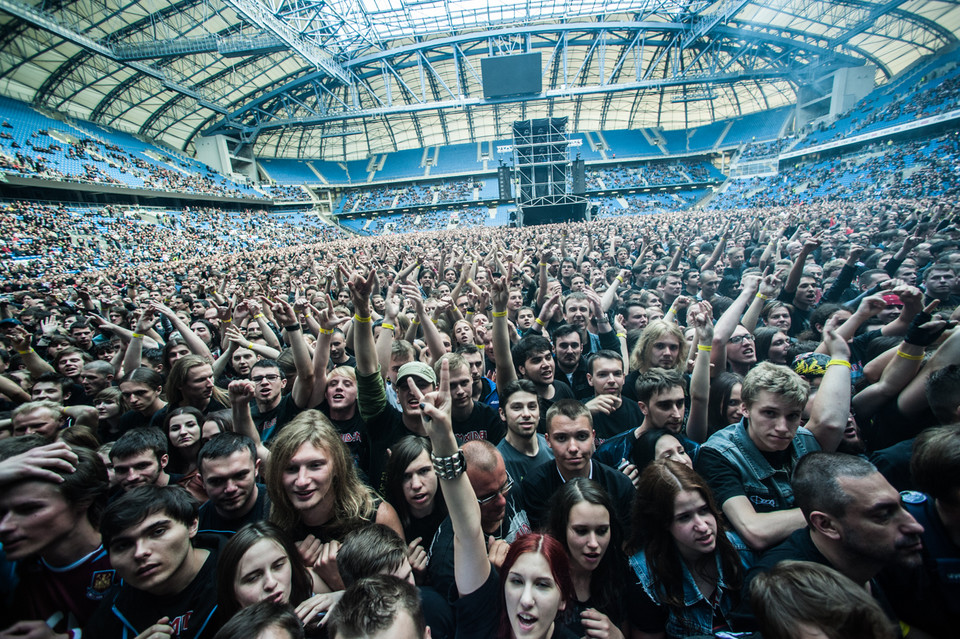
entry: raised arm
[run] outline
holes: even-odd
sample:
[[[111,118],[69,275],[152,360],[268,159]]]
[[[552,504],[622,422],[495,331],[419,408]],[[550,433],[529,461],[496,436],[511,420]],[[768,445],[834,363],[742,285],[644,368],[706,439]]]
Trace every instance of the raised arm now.
[[[443,361],[441,368],[438,390],[422,395],[410,378],[406,380],[412,392],[420,397],[423,427],[430,439],[433,448],[432,457],[454,532],[454,569],[456,585],[461,597],[477,590],[487,581],[491,569],[481,525],[480,508],[474,491],[465,472],[465,465],[452,429],[451,409],[452,405],[449,388],[449,362]]]
[[[417,317],[419,321],[424,334],[424,339],[430,351],[430,364],[437,360],[446,352],[439,331],[432,318],[427,315],[421,294],[419,288],[413,285],[408,284],[401,287],[406,297],[413,303]]]
[[[356,371],[361,374],[367,374],[376,373],[378,364],[375,345],[373,337],[370,296],[373,288],[374,274],[372,270],[365,279],[359,272],[348,273],[342,265],[343,274],[348,278],[347,284],[354,306],[354,332],[355,354],[357,361]]]
[[[186,323],[181,320],[171,308],[157,301],[153,301],[150,306],[153,311],[159,313],[168,319],[175,329],[180,333],[191,352],[200,356],[212,363],[214,359],[207,346],[190,328]]]
[[[312,407],[309,403],[313,393],[315,378],[315,374],[309,349],[303,335],[302,327],[298,321],[293,307],[285,301],[279,300],[273,306],[272,311],[279,324],[283,329],[292,352],[297,375],[291,393],[297,407],[303,409]]]
[[[8,334],[11,345],[14,349],[21,357],[21,362],[34,378],[48,372],[55,372],[55,369],[35,352],[31,345],[33,336],[21,326],[16,326]]]
[[[960,363],[960,331],[954,330],[925,364],[918,374],[898,396],[898,407],[903,416],[912,417],[926,409],[929,405],[926,395],[926,381],[936,371],[948,365]],[[906,338],[912,343],[925,346],[932,344],[936,340],[928,341],[930,336],[924,336],[917,332],[911,330]],[[928,318],[935,309],[939,302],[935,300],[924,309],[923,313],[915,318],[915,322]]]
[[[692,440],[698,443],[703,443],[708,438],[708,409],[710,389],[710,365],[713,335],[712,311],[708,302],[700,302],[691,315],[691,321],[696,330],[697,340],[697,352],[690,384],[690,393],[691,405],[686,428],[687,436]]]
[[[254,383],[249,380],[233,380],[228,386],[228,391],[231,404],[234,427],[234,431],[248,437],[253,440],[257,448],[258,457],[265,463],[270,459],[270,451],[262,443],[260,435],[253,421],[249,402],[254,399],[256,390]]]
[[[725,346],[732,336],[748,303],[753,299],[759,287],[760,277],[756,275],[747,275],[743,277],[741,293],[721,316],[715,325],[712,346],[711,361],[714,366],[712,375],[715,376],[726,369],[726,359]]]
[[[794,294],[797,289],[805,267],[807,258],[820,246],[820,241],[816,238],[809,238],[803,245],[800,252],[791,268],[784,286],[784,291],[790,294]]]
[[[758,291],[755,295],[741,319],[739,323],[752,333],[755,332],[759,318],[763,308],[767,301],[776,297],[779,291],[781,284],[780,276],[782,275],[782,270],[777,273],[772,275],[768,274],[764,276],[760,282]]]
[[[394,281],[389,288],[385,300],[384,317],[380,334],[376,341],[376,351],[381,370],[385,372],[389,369],[392,347],[395,337],[395,332],[398,325],[398,320],[400,309],[399,304],[393,299],[397,296],[398,282]]]
[[[806,426],[814,435],[824,451],[835,452],[840,443],[849,417],[851,394],[851,380],[850,350],[848,344],[837,332],[839,321],[833,316],[824,327],[823,334],[830,358],[818,391],[813,401],[809,420]]]
[[[505,276],[494,278],[491,284],[492,290],[493,317],[492,322],[494,358],[497,363],[497,385],[502,388],[517,378],[516,371],[512,358],[506,308],[509,296],[509,273]]]
[[[340,325],[351,321],[350,317],[339,317],[335,313],[332,301],[328,295],[327,306],[321,310],[313,309],[319,328],[319,335],[315,345],[312,362],[314,379],[310,399],[308,405],[311,407],[316,406],[323,401],[327,382],[327,368],[329,361],[330,350],[329,346],[334,329]]]

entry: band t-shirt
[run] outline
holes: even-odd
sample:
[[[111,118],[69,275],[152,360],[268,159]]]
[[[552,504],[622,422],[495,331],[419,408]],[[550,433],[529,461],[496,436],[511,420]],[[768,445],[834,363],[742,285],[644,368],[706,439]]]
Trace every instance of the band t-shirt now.
[[[94,614],[108,590],[119,580],[111,566],[107,552],[101,544],[97,549],[68,566],[54,567],[39,557],[18,562],[17,570],[20,581],[15,592],[12,609],[20,619],[47,621],[55,633],[64,633],[70,629],[82,628]]]

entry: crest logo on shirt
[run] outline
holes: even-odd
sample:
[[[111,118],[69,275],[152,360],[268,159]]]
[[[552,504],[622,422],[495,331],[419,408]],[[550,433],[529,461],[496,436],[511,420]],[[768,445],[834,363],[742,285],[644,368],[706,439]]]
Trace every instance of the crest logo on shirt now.
[[[87,598],[94,600],[98,600],[102,598],[104,594],[113,584],[115,580],[115,570],[110,570],[95,571],[92,576],[90,585],[87,590]]]

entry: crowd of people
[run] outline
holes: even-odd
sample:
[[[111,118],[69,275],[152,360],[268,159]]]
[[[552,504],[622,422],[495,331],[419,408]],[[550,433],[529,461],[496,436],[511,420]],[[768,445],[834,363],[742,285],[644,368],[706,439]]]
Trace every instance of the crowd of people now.
[[[955,131],[930,139],[923,139],[895,144],[877,142],[855,150],[846,156],[810,159],[774,175],[733,181],[723,194],[711,205],[717,208],[732,209],[747,207],[807,204],[816,201],[860,201],[867,197],[880,199],[886,193],[894,192],[908,198],[918,198],[928,196],[953,197],[960,192],[960,173],[957,168],[960,157],[960,138]]]
[[[353,189],[345,193],[336,207],[338,212],[347,213],[382,210],[413,206],[426,206],[431,204],[475,201],[474,190],[483,187],[482,181],[468,180],[455,180],[426,184],[415,184],[401,187],[391,186],[384,186],[368,189]]]
[[[5,279],[0,305],[0,596],[4,601],[0,637],[192,638],[289,637],[701,637],[729,631],[762,633],[762,637],[951,637],[960,621],[955,574],[960,555],[960,278],[960,235],[954,198],[836,201],[724,211],[693,211],[521,228],[488,227],[205,252],[105,269],[45,270]]]
[[[17,201],[0,208],[0,274],[5,280],[34,279],[55,274],[68,275],[92,269],[101,270],[112,275],[131,269],[146,272],[162,263],[197,259],[198,255],[216,255],[256,249],[267,246],[277,249],[311,242],[332,240],[344,236],[339,228],[327,224],[312,214],[300,212],[287,214],[258,210],[228,212],[208,207],[194,207],[179,211],[159,211],[111,206],[91,209]]]
[[[126,150],[116,144],[83,135],[77,131],[69,135],[60,133],[61,138],[68,137],[73,141],[61,143],[47,129],[39,129],[24,137],[9,133],[0,136],[0,169],[33,177],[186,193],[229,197],[264,198],[262,194],[246,185],[233,182],[204,165],[156,151],[151,156]],[[14,126],[5,120],[6,129],[15,130]]]
[[[594,191],[629,188],[634,187],[656,186],[705,181],[711,179],[710,171],[703,162],[688,162],[686,163],[651,163],[633,167],[620,166],[612,168],[596,169],[588,171],[586,185],[588,191]]]

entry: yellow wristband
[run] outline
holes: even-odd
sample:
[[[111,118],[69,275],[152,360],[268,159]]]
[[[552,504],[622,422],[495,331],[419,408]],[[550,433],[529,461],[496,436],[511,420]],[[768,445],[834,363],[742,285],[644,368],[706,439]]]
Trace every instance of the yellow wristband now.
[[[246,348],[250,350],[253,350],[253,346],[252,343],[248,343],[247,345],[246,343]]]
[[[230,323],[232,322],[232,318],[229,318],[221,320],[221,323]]]
[[[259,313],[255,315],[254,315],[253,319],[258,319],[264,317],[263,313]]]
[[[35,352],[33,348],[29,348],[26,350],[17,350],[17,353],[22,355],[30,353]]]
[[[624,283],[624,281],[623,279],[619,274],[615,279],[622,283]]]
[[[468,284],[472,282],[472,278],[468,278],[466,281],[467,285]]]
[[[380,325],[384,328],[390,330],[395,330],[395,326],[394,325],[389,323],[384,322]]]
[[[360,317],[359,315],[355,314],[353,317],[354,320],[360,323],[371,323],[371,320],[372,321],[370,316],[364,317]]]
[[[546,262],[541,262],[540,261],[539,266],[546,266],[549,264]]]
[[[844,366],[849,369],[852,369],[851,364],[849,361],[841,359],[832,359],[827,362],[827,367],[834,365],[840,365]]]
[[[755,296],[755,297],[765,301],[769,300],[769,296],[763,294],[758,292]]]
[[[412,322],[412,324],[417,325],[421,324],[419,323],[421,322],[417,319],[413,319]]]
[[[672,313],[675,315],[677,314],[677,310],[675,306],[671,306],[668,310],[668,313]]]
[[[698,351],[711,352],[712,350],[712,345],[710,345],[698,344]]]
[[[476,347],[480,350],[482,350],[486,347],[482,344],[477,344]]]
[[[334,333],[333,329],[329,329],[321,328],[319,330],[320,334],[329,335]]]
[[[911,361],[920,361],[924,359],[924,354],[918,355],[914,355],[906,353],[899,349],[895,352],[897,356]]]
[[[304,314],[305,319],[306,318],[310,318],[312,317],[311,313],[308,312]]]
[[[546,325],[538,316],[535,320],[536,323],[541,326],[546,326]]]
[[[508,313],[506,310],[498,312],[499,311],[493,311],[492,316],[495,317],[506,317]]]
[[[132,334],[132,338],[139,339],[140,339],[144,338],[144,334],[133,332]]]
[[[625,338],[628,336],[624,333],[616,333],[616,337],[619,338]]]

